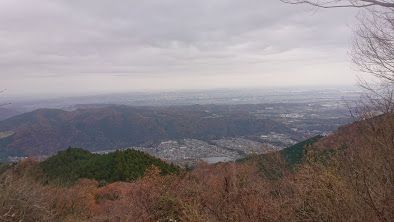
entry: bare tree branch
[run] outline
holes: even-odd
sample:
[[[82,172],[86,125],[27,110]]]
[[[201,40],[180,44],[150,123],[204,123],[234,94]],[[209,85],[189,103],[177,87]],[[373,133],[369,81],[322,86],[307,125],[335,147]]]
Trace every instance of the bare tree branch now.
[[[372,75],[378,83],[373,85],[364,80],[360,81],[360,86],[368,92],[367,99],[369,105],[380,109],[378,113],[390,113],[394,112],[393,106],[394,102],[393,93],[394,95],[394,0],[279,0],[290,4],[307,4],[321,8],[363,8],[357,17],[359,24],[357,28],[354,32],[354,36],[353,45],[351,53],[352,61],[358,68],[362,72]]]
[[[352,52],[352,61],[359,67],[360,71],[371,74],[379,79],[385,84],[394,85],[394,9],[389,9],[385,10],[369,10],[365,13],[361,14],[358,18],[360,24],[358,29],[355,31],[355,35]]]
[[[290,4],[308,4],[316,7],[325,8],[351,8],[349,7],[356,8],[363,8],[373,6],[378,6],[388,8],[394,8],[394,1],[390,0],[323,0],[325,1],[319,0],[281,0],[282,2]]]

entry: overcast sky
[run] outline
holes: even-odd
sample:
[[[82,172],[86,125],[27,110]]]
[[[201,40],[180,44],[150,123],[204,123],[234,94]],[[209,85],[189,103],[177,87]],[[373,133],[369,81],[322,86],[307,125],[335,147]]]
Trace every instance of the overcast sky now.
[[[352,69],[348,55],[351,39],[351,28],[354,22],[354,11],[348,9],[328,10],[315,10],[306,6],[293,6],[284,4],[277,0],[114,0],[109,1],[85,0],[0,0],[0,88],[7,88],[8,94],[77,94],[153,90],[161,90],[290,86],[315,85],[343,85],[355,83],[355,73]]]

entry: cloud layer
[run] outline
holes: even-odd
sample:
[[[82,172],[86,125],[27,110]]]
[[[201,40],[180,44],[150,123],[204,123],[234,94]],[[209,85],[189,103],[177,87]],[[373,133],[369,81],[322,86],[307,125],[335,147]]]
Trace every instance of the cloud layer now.
[[[346,84],[354,82],[354,74],[349,68],[347,51],[351,36],[350,28],[355,11],[345,10],[323,10],[315,11],[309,7],[285,5],[278,0],[188,0],[119,0],[115,1],[75,0],[1,0],[0,5],[0,83],[0,87],[8,88],[10,93],[83,93],[162,89],[217,88],[293,85]]]

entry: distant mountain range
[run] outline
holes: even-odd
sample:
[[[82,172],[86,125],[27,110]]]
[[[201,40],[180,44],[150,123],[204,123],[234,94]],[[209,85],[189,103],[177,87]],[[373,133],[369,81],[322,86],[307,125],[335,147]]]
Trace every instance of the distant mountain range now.
[[[32,112],[21,114],[0,122],[0,156],[24,156],[53,154],[70,146],[75,147],[82,147],[91,151],[96,151],[111,148],[117,148],[141,145],[148,146],[164,140],[190,138],[209,140],[227,137],[233,137],[249,135],[258,135],[271,132],[284,133],[289,134],[294,132],[284,124],[268,119],[257,118],[244,110],[232,109],[231,106],[200,105],[163,107],[134,107],[115,105],[111,106],[82,108],[74,111],[67,111],[56,109],[40,109]]]

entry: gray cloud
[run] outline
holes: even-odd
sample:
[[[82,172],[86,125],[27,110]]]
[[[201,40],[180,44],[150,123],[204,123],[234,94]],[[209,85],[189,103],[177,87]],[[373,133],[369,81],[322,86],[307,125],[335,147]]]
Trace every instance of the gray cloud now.
[[[267,85],[300,85],[351,83],[354,75],[348,67],[346,53],[350,36],[349,25],[353,23],[354,11],[344,10],[323,10],[315,11],[309,7],[285,5],[278,0],[194,0],[190,1],[178,0],[120,0],[114,1],[78,0],[29,0],[2,0],[0,4],[0,81],[15,93],[46,93],[56,91],[67,93],[70,85],[74,86],[73,92],[115,91],[122,90],[235,87]],[[62,85],[54,87],[54,83]]]

